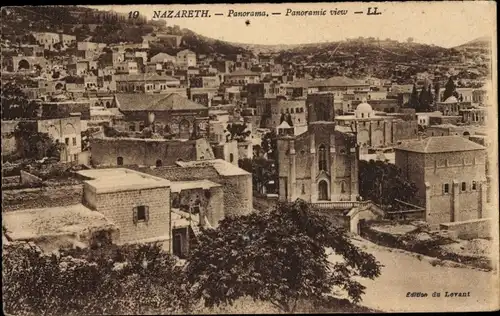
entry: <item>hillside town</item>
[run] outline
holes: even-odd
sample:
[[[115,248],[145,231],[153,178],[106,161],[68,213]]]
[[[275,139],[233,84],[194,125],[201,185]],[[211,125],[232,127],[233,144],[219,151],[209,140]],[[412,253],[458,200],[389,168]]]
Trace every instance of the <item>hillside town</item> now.
[[[253,246],[228,246],[238,242],[253,223],[274,223],[289,235],[287,218],[299,207],[327,220],[327,226],[343,233],[355,245],[396,248],[459,269],[497,270],[490,258],[495,204],[495,154],[492,150],[491,111],[497,107],[491,98],[490,57],[488,45],[476,42],[451,49],[437,48],[426,56],[407,55],[392,60],[383,57],[388,51],[415,46],[415,51],[426,49],[418,43],[364,38],[346,40],[341,55],[330,48],[315,49],[308,46],[266,53],[226,44],[213,43],[162,22],[142,19],[130,28],[141,29],[134,41],[113,40],[114,30],[106,31],[112,23],[127,23],[127,17],[113,12],[68,9],[72,19],[90,20],[82,25],[51,27],[44,31],[34,24],[20,32],[2,33],[2,95],[2,239],[4,245],[28,244],[46,254],[64,254],[110,247],[156,246],[176,262],[168,270],[183,266],[194,275],[205,269],[232,270],[215,257],[231,262],[220,247],[229,247],[238,262],[249,263],[235,254]],[[242,285],[236,290],[206,290],[205,302],[241,293],[254,298],[253,293]],[[2,10],[3,26],[15,28],[26,21],[22,11]],[[149,291],[169,292],[168,305],[158,305],[159,311],[185,307],[184,302],[164,288]],[[276,305],[286,312],[294,312],[298,297],[293,305],[279,301]],[[54,306],[45,301],[29,312],[36,313]],[[205,275],[216,284],[217,275],[211,270]],[[83,313],[108,313],[103,310],[83,309]],[[108,311],[127,313],[113,305]],[[367,276],[377,282],[379,271]],[[354,296],[346,284],[346,299]],[[45,296],[42,287],[34,295]],[[272,294],[259,294],[262,301]],[[70,313],[70,309],[57,309],[61,313]],[[370,254],[370,248],[358,247]]]

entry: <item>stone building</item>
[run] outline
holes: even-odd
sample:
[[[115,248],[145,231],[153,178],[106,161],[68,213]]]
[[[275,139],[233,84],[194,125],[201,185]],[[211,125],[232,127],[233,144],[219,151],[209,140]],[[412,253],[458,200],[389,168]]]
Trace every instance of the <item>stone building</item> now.
[[[40,118],[32,120],[24,120],[23,122],[31,126],[32,130],[49,135],[55,143],[61,144],[60,151],[60,162],[72,162],[79,163],[81,160],[82,147],[81,142],[81,126],[80,113],[71,113],[68,117],[50,118]],[[17,121],[2,121],[2,154],[5,148],[6,153],[22,152],[27,144],[25,139],[18,138],[13,134],[19,122]],[[4,132],[4,127],[6,131]]]
[[[59,49],[64,50],[72,44],[76,44],[76,36],[59,33],[43,32],[32,32],[32,34],[36,40],[38,44],[48,50],[55,51]]]
[[[124,130],[133,131],[141,130],[141,127],[152,126],[155,131],[165,131],[166,133],[173,134],[175,138],[188,139],[192,137],[194,133],[199,133],[206,129],[206,125],[208,121],[208,108],[192,101],[175,93],[169,94],[158,94],[154,95],[136,94],[115,94],[114,104],[124,115],[124,122],[115,125],[125,127]]]
[[[244,69],[238,69],[224,76],[224,82],[225,84],[236,85],[243,85],[259,83],[260,81],[260,75],[259,73]]]
[[[464,109],[460,111],[459,111],[462,117],[462,122],[466,124],[473,125],[486,125],[487,119],[487,108],[483,107],[480,107],[476,108]]]
[[[33,242],[45,252],[50,252],[63,248],[86,247],[98,245],[106,240],[109,241],[119,240],[119,228],[101,213],[92,210],[80,203],[62,206],[41,208],[31,208],[2,213],[2,223],[8,240],[15,241]]]
[[[276,128],[282,122],[284,118],[289,116],[289,122],[295,129],[298,135],[307,129],[307,112],[305,100],[287,100],[273,98],[275,99],[261,99],[257,100],[257,106],[256,113],[260,118],[260,127],[272,129]]]
[[[224,193],[223,201],[225,216],[240,215],[247,214],[253,210],[252,175],[244,170],[226,161],[218,159],[203,161],[178,161],[175,167],[166,167],[151,169],[142,169],[147,173],[173,181],[193,181],[208,180],[220,184]]]
[[[306,103],[306,107],[307,117],[308,122],[321,121],[325,121],[335,117],[335,114],[339,113],[335,107],[335,97],[334,93],[311,93],[307,95]]]
[[[118,168],[116,169],[99,169],[78,171],[79,175],[87,179],[84,183],[83,196],[83,204],[88,208],[102,214],[120,228],[120,236],[116,243],[152,242],[156,241],[168,243],[170,239],[170,181],[141,173],[131,170]]]
[[[45,119],[37,120],[38,132],[47,133],[57,142],[65,145],[61,151],[61,161],[66,162],[78,162],[80,153],[82,152],[81,137],[81,126],[80,113],[74,113],[67,117],[63,118]]]
[[[322,112],[316,113],[316,108],[310,109],[309,115],[310,119],[307,131],[299,135],[289,136],[284,133],[278,138],[279,164],[279,199],[283,201],[293,201],[299,198],[312,203],[324,201],[355,201],[358,196],[358,168],[359,154],[353,133],[338,131],[333,120],[334,115],[332,106],[325,108],[318,108]]]
[[[363,102],[358,105],[353,115],[337,115],[334,120],[342,130],[351,131],[356,133],[357,144],[362,148],[367,148],[388,147],[394,145],[403,140],[418,138],[418,123],[416,119],[406,120],[399,118],[396,116],[376,113],[367,102]]]
[[[437,225],[441,223],[462,221],[478,219],[487,217],[485,206],[487,200],[486,165],[486,148],[461,136],[442,136],[440,137],[429,137],[422,140],[412,141],[395,148],[395,163],[402,171],[403,175],[417,186],[418,190],[415,196],[415,203],[426,209],[425,220],[431,224]]]
[[[471,102],[463,102],[459,101],[456,97],[452,96],[448,97],[444,102],[437,102],[436,105],[436,110],[444,114],[442,115],[449,116],[456,116],[460,115],[460,111],[467,109],[472,107]]]
[[[152,139],[130,138],[111,138],[103,137],[101,138],[93,138],[90,144],[91,150],[92,164],[96,166],[126,166],[131,165],[154,166],[158,167],[163,166],[175,165],[178,160],[189,161],[215,159],[214,154],[210,145],[206,140],[202,138],[195,140],[184,141],[180,140]]]
[[[18,148],[17,141],[14,132],[19,122],[17,121],[7,121],[1,120],[1,142],[2,156],[8,155],[12,154],[16,152]]]
[[[24,71],[36,71],[37,69],[42,70],[47,69],[48,65],[48,61],[44,57],[36,56],[14,56],[7,60],[7,68],[8,70],[12,69],[13,72]]]
[[[194,67],[197,65],[197,61],[196,54],[193,52],[187,49],[186,49],[177,53],[176,58],[176,63],[178,66],[186,68],[190,67]]]

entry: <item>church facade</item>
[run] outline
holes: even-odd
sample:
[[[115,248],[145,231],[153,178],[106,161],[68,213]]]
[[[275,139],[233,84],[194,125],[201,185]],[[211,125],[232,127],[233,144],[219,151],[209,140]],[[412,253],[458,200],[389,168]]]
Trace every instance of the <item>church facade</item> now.
[[[279,161],[279,197],[281,201],[293,201],[299,198],[312,203],[332,201],[355,201],[358,197],[358,172],[359,152],[354,133],[340,132],[335,126],[333,109],[321,109],[321,113],[315,113],[316,105],[310,104],[309,109],[309,125],[307,131],[299,135],[291,135],[291,133],[281,133],[278,139]]]

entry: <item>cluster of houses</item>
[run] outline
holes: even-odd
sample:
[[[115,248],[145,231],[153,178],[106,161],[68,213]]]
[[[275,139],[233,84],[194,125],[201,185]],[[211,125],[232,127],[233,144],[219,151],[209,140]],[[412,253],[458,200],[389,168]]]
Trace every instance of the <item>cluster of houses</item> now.
[[[11,240],[41,240],[47,236],[72,236],[80,242],[91,243],[100,238],[105,227],[107,237],[117,243],[158,241],[178,256],[184,256],[200,227],[216,227],[221,218],[252,212],[252,175],[237,166],[240,159],[254,157],[254,146],[261,145],[263,134],[274,130],[278,136],[278,196],[281,201],[292,201],[299,198],[326,208],[341,209],[365,211],[359,198],[358,165],[360,160],[383,160],[397,165],[418,188],[416,207],[422,219],[434,225],[451,222],[464,222],[488,217],[487,207],[491,178],[486,147],[490,141],[486,127],[490,103],[485,89],[457,88],[458,98],[453,96],[443,100],[441,91],[429,112],[419,113],[406,106],[413,88],[372,77],[361,80],[344,77],[316,78],[306,75],[298,77],[294,63],[277,61],[270,54],[224,56],[201,55],[182,47],[182,37],[170,34],[145,36],[141,44],[108,44],[77,41],[74,36],[52,33],[32,33],[39,45],[22,47],[22,52],[2,65],[2,71],[20,75],[35,74],[36,86],[21,86],[27,96],[39,104],[38,117],[30,119],[38,132],[46,133],[64,147],[59,161],[87,167],[76,174],[83,182],[81,203],[70,205],[60,212],[50,208],[22,210],[3,214],[8,236]],[[17,121],[2,121],[2,155],[17,153],[23,142],[13,136]],[[149,43],[164,41],[179,49],[176,56],[161,52],[148,58]],[[242,126],[244,136],[234,137],[229,127],[233,124]],[[44,57],[44,50],[67,52],[51,59]],[[44,218],[37,222],[32,218]]]

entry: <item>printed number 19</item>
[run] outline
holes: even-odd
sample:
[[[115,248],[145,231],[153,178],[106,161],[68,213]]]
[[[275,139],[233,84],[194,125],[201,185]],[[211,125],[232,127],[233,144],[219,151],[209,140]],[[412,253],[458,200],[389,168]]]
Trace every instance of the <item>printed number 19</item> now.
[[[133,19],[131,18],[135,19],[138,18],[139,14],[139,11],[130,11],[129,14],[129,19]]]

